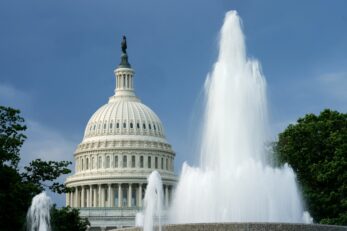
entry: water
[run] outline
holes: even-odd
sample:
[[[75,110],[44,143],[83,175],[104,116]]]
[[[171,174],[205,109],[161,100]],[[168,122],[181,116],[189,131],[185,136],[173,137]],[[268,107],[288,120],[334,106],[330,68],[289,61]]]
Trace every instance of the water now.
[[[183,167],[173,200],[169,218],[171,223],[226,222],[290,222],[303,223],[312,221],[308,213],[304,211],[294,172],[288,165],[278,168],[273,167],[269,164],[265,144],[268,140],[268,121],[266,93],[266,83],[258,61],[247,57],[244,36],[241,27],[241,21],[236,11],[230,11],[226,15],[220,34],[220,45],[218,59],[206,80],[205,87],[206,98],[200,156],[201,161],[199,167],[192,167],[185,163]]]
[[[154,226],[158,226],[158,230],[161,231],[161,222],[163,203],[163,187],[161,177],[158,171],[154,171],[149,175],[144,200],[144,209],[143,213],[138,213],[136,216],[136,226],[143,226],[143,231],[153,231]]]
[[[50,221],[50,210],[52,206],[52,203],[51,199],[47,196],[45,192],[42,192],[34,197],[32,200],[32,203],[27,213],[27,230],[30,231],[49,231],[51,230]]]

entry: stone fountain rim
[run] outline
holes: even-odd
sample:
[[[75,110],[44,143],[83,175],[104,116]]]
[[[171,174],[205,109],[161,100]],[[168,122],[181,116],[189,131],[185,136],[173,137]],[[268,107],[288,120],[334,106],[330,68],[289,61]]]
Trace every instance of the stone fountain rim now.
[[[301,228],[308,227],[322,228],[318,230],[347,230],[347,226],[332,225],[326,224],[312,224],[300,223],[278,222],[212,222],[210,223],[206,222],[204,223],[190,223],[168,224],[163,224],[162,227],[167,227],[169,228],[186,226],[186,228],[196,226],[194,227],[201,226],[206,227],[227,226],[234,227],[239,225],[244,226],[245,229],[248,226],[260,226],[263,228],[270,227],[274,228],[282,226],[289,227],[303,227]],[[127,227],[129,228],[125,228],[117,229],[117,231],[126,230],[137,230],[143,230],[142,227]],[[209,229],[205,229],[203,230],[207,230]]]

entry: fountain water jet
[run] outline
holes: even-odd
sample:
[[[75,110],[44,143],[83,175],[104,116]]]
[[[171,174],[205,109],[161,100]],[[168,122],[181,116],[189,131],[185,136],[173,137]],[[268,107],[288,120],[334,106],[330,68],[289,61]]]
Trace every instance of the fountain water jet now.
[[[37,195],[32,199],[32,203],[27,213],[27,230],[30,231],[49,231],[51,230],[50,221],[50,210],[52,206],[52,202],[50,198],[47,196],[45,192],[41,192],[41,193]]]
[[[267,103],[266,98],[266,83],[258,61],[247,58],[243,32],[241,28],[241,21],[236,11],[231,11],[226,14],[225,21],[220,33],[220,46],[218,59],[214,66],[212,73],[208,76],[205,84],[206,100],[200,156],[201,162],[199,167],[192,167],[185,163],[176,190],[170,212],[170,223],[240,222],[282,222],[297,223],[310,222],[309,216],[304,212],[302,203],[293,170],[287,165],[280,168],[274,168],[268,162],[265,144],[268,139]]]
[[[161,177],[158,171],[154,171],[149,175],[144,200],[144,209],[143,213],[138,213],[136,216],[136,226],[143,226],[143,231],[152,231],[155,225],[157,225],[159,231],[161,231],[161,220],[163,204],[163,186],[162,182]],[[154,224],[157,219],[158,223]]]

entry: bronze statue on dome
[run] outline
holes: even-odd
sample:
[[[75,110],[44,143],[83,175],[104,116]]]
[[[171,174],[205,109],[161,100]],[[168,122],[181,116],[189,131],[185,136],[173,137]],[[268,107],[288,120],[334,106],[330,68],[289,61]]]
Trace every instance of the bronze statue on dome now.
[[[126,36],[124,35],[123,34],[123,39],[121,43],[122,53],[127,54],[126,50],[127,48]]]

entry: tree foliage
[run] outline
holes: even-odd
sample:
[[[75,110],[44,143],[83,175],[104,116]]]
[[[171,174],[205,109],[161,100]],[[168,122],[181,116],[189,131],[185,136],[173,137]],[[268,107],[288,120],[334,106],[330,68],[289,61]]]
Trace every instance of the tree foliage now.
[[[309,210],[315,221],[321,223],[332,224],[347,225],[347,114],[340,113],[336,111],[332,111],[327,109],[320,113],[320,115],[308,114],[302,118],[299,118],[296,124],[292,124],[287,127],[284,132],[279,134],[279,139],[275,147],[275,152],[280,163],[289,163],[293,168],[297,175],[298,180],[303,190],[303,194]]]
[[[51,210],[51,223],[52,231],[85,231],[90,224],[88,220],[80,217],[79,214],[79,210],[74,208],[69,207],[65,207],[58,209],[57,209],[55,205],[54,205]]]
[[[0,191],[0,230],[4,231],[9,230],[20,230],[24,229],[26,213],[31,203],[32,198],[37,194],[46,189],[59,193],[71,191],[56,180],[62,175],[72,172],[67,166],[72,162],[64,161],[43,161],[39,159],[33,161],[22,170],[18,170],[18,164],[20,160],[20,150],[26,138],[23,133],[26,129],[23,118],[20,115],[20,111],[9,107],[0,106],[0,180],[1,184]]]

